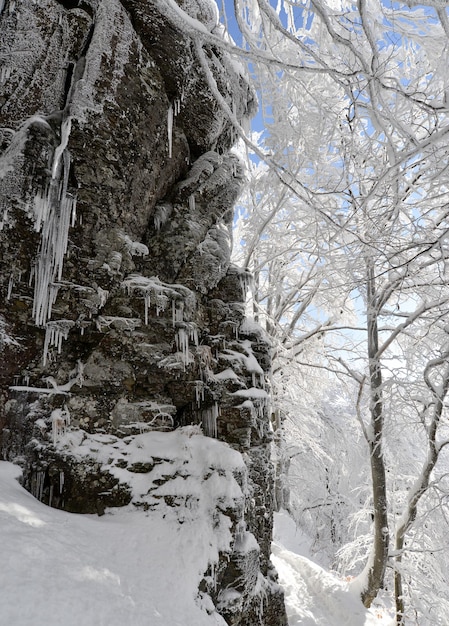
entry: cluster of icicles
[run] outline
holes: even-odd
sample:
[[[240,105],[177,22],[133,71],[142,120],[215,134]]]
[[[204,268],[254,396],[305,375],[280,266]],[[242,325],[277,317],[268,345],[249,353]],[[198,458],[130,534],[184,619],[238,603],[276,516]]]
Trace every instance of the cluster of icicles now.
[[[193,293],[187,288],[182,285],[162,283],[156,276],[149,278],[134,274],[126,278],[122,285],[129,295],[141,295],[144,300],[144,323],[148,326],[150,306],[155,305],[156,315],[164,312],[171,301],[173,327],[177,328],[175,339],[178,352],[181,356],[181,360],[185,367],[191,360],[189,349],[190,342],[198,347],[198,333],[196,323],[185,321],[184,316],[184,311],[194,308],[195,300]]]
[[[68,181],[70,166],[70,155],[67,148],[71,127],[71,120],[69,116],[61,125],[61,136],[59,145],[55,150],[52,167],[52,176],[43,193],[37,193],[34,199],[35,230],[41,233],[40,247],[34,273],[34,289],[33,316],[37,326],[44,326],[51,316],[52,307],[56,299],[58,291],[57,281],[61,281],[64,259],[67,249],[69,227],[74,225],[76,217],[76,198],[68,192]]]

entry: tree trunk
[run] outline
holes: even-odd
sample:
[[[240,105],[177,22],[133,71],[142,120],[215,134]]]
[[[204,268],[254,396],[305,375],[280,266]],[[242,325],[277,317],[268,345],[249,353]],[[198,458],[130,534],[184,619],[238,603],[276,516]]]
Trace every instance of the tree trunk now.
[[[420,499],[426,492],[428,488],[431,474],[438,460],[439,454],[442,448],[437,445],[436,438],[440,421],[444,408],[444,402],[449,389],[449,367],[446,366],[440,386],[434,384],[431,379],[431,374],[437,367],[446,363],[449,356],[447,349],[441,357],[428,362],[424,372],[424,379],[433,396],[433,415],[428,430],[428,450],[427,459],[415,484],[411,489],[408,497],[407,506],[401,517],[396,532],[395,544],[396,564],[394,575],[394,587],[396,611],[396,625],[400,626],[404,625],[404,612],[405,608],[403,594],[401,564],[406,534],[416,518]]]
[[[382,449],[383,429],[382,374],[380,359],[378,355],[379,345],[374,268],[368,264],[367,273],[368,309],[367,313],[368,347],[370,387],[370,403],[371,425],[369,436],[370,458],[373,496],[374,533],[372,562],[369,567],[366,586],[362,593],[362,600],[365,606],[369,607],[383,584],[388,556],[389,540],[389,535],[387,509],[386,482],[385,467]]]
[[[405,530],[403,526],[401,526],[396,533],[395,547],[395,551],[397,554],[396,559],[396,565],[394,573],[394,589],[396,613],[396,622],[397,626],[403,626],[404,610],[403,590],[402,583],[402,575],[400,569],[402,558],[402,552],[404,544],[404,540]]]

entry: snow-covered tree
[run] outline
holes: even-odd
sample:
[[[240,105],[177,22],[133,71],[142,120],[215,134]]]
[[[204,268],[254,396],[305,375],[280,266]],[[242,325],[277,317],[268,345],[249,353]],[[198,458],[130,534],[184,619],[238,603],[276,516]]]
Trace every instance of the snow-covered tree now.
[[[254,151],[271,169],[261,188],[259,175],[245,207],[253,209],[244,239],[247,261],[256,273],[255,311],[275,340],[275,352],[284,381],[286,368],[280,365],[284,348],[289,367],[302,365],[300,377],[310,380],[304,350],[306,342],[310,352],[311,338],[326,337],[319,349],[313,348],[314,365],[326,366],[329,358],[336,375],[351,375],[361,391],[354,406],[369,446],[373,489],[373,552],[368,560],[360,592],[368,606],[383,584],[390,553],[389,526],[395,527],[398,624],[403,619],[404,607],[400,582],[405,542],[445,441],[435,442],[443,423],[446,372],[445,331],[441,321],[447,310],[446,264],[448,131],[447,14],[441,3],[387,5],[381,2],[271,3],[256,0],[234,3],[258,87],[265,121],[270,128],[262,147]],[[393,517],[392,503],[406,487],[400,479],[391,484],[390,474],[400,475],[400,466],[391,453],[391,433],[400,428],[415,429],[405,417],[413,411],[424,425],[418,447],[430,452],[414,470],[416,483],[397,510],[399,522]],[[354,330],[336,329],[336,313],[343,309],[355,311]],[[324,314],[323,294],[334,307]],[[415,395],[428,398],[417,409]]]

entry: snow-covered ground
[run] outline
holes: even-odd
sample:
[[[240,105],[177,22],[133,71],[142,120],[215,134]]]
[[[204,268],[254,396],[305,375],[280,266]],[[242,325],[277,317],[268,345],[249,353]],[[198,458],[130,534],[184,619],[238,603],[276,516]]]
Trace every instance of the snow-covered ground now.
[[[209,615],[195,601],[197,587],[211,551],[207,528],[201,527],[201,520],[197,528],[159,515],[147,515],[143,512],[121,511],[101,517],[71,514],[48,508],[24,490],[14,478],[21,473],[15,466],[3,461],[0,465],[0,518],[1,540],[0,597],[0,624],[11,626],[120,626],[127,624],[134,626],[222,626],[226,623],[217,614]]]
[[[208,606],[200,606],[197,597],[197,586],[208,563],[215,559],[217,548],[228,540],[225,527],[217,538],[213,535],[205,514],[182,523],[162,507],[150,513],[125,509],[101,517],[72,514],[49,508],[38,501],[21,487],[17,479],[21,471],[11,463],[0,462],[0,519],[1,541],[0,594],[0,624],[11,626],[121,626],[224,626],[225,622]],[[359,600],[348,592],[347,585],[312,562],[280,545],[281,540],[290,548],[294,547],[294,528],[288,520],[277,517],[281,536],[276,536],[273,559],[286,593],[290,626],[385,626],[392,623],[365,611]]]
[[[45,506],[23,489],[16,479],[21,469],[9,463],[0,462],[0,530],[1,536],[0,599],[0,624],[7,626],[146,626],[225,626],[225,622],[215,611],[209,596],[198,597],[198,586],[209,565],[217,562],[219,550],[229,551],[231,544],[230,519],[220,511],[219,501],[223,507],[242,506],[243,494],[233,475],[245,469],[241,455],[219,441],[203,436],[197,428],[187,427],[171,433],[145,433],[128,441],[104,436],[98,446],[98,436],[82,436],[77,432],[63,435],[57,445],[68,447],[82,458],[97,445],[110,463],[124,454],[130,463],[158,458],[151,473],[126,473],[134,498],[147,506],[138,510],[133,506],[110,510],[103,516],[71,514]],[[112,465],[110,471],[126,472]],[[165,497],[171,498],[172,506],[166,504]]]
[[[275,531],[272,560],[278,572],[280,582],[284,589],[289,622],[289,626],[393,626],[394,622],[385,610],[375,608],[366,610],[358,596],[349,588],[348,582],[341,580],[311,560],[308,548],[309,542],[296,528],[294,521],[285,513],[275,514]]]

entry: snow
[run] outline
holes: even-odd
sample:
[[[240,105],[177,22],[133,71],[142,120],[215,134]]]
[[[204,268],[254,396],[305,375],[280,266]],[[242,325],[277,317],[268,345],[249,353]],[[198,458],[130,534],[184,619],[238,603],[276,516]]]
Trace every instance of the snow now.
[[[229,368],[225,368],[227,369],[221,371],[216,374],[212,377],[216,380],[239,380],[239,378],[233,369]]]
[[[166,15],[175,26],[177,28],[182,32],[186,31],[195,36],[199,36],[202,34],[209,35],[209,29],[197,19],[191,16],[186,12],[173,0],[156,0],[156,6],[160,12]]]
[[[20,345],[15,338],[12,337],[8,332],[8,325],[3,316],[4,315],[0,315],[0,348],[2,348],[6,345],[10,345],[18,347]]]
[[[217,499],[221,500],[222,509],[242,500],[242,492],[233,476],[234,471],[245,471],[241,455],[222,443],[202,436],[196,428],[185,428],[172,433],[149,433],[140,437],[137,445],[122,443],[134,459],[167,458],[166,462],[154,467],[155,476],[186,469],[187,478],[179,476],[157,487],[157,508],[146,512],[130,507],[109,511],[102,517],[72,514],[48,508],[23,489],[15,479],[20,475],[19,467],[0,461],[0,526],[2,530],[2,567],[0,571],[0,623],[17,626],[122,626],[127,623],[136,626],[225,626],[225,621],[216,613],[208,595],[198,596],[198,586],[209,565],[216,563],[219,550],[230,550],[230,519],[217,508]],[[175,496],[179,502],[184,498],[186,506],[168,506],[161,495]],[[142,486],[148,475],[134,474],[135,488]],[[116,453],[112,437],[109,445],[105,440],[100,447]],[[60,437],[66,441],[70,433]]]
[[[293,521],[285,511],[275,516],[275,542],[272,546],[272,561],[279,574],[279,581],[284,590],[289,626],[394,626],[394,621],[385,609],[374,607],[368,611],[363,605],[358,594],[354,591],[349,582],[340,579],[311,560],[306,537],[297,530]]]
[[[233,393],[230,395],[263,400],[269,400],[269,395],[265,390],[253,387],[252,388],[240,390]]]
[[[55,446],[60,437],[64,435],[67,429],[70,424],[70,412],[65,408],[63,409],[56,409],[52,411],[51,415],[52,431],[52,435],[53,443]]]
[[[218,551],[230,547],[229,518],[216,510],[217,501],[221,500],[223,509],[242,499],[242,491],[232,475],[245,470],[241,455],[221,442],[203,437],[196,427],[187,427],[171,433],[149,433],[125,440],[103,435],[81,437],[69,432],[59,438],[58,446],[71,444],[75,453],[98,446],[105,460],[115,462],[124,451],[133,462],[150,461],[156,456],[165,461],[155,466],[150,475],[132,474],[134,498],[152,479],[156,483],[170,475],[174,478],[158,485],[154,491],[158,508],[145,512],[132,507],[110,510],[102,517],[66,513],[43,505],[21,487],[18,480],[21,470],[11,463],[0,462],[0,525],[2,529],[2,550],[0,623],[18,626],[122,626],[126,623],[139,626],[225,626],[224,620],[215,612],[209,596],[198,596],[198,585],[209,565],[216,562]],[[286,513],[276,514],[275,539],[272,559],[285,592],[289,626],[392,626],[394,621],[379,609],[367,611],[345,581],[340,580],[307,558],[307,544]],[[238,550],[243,551],[257,550],[257,544],[242,522]],[[164,503],[163,496],[176,497],[178,506],[170,507]]]
[[[118,0],[104,0],[97,5],[95,16],[95,29],[87,52],[85,69],[83,75],[74,85],[70,108],[71,115],[77,119],[77,123],[82,126],[89,124],[91,113],[101,115],[106,101],[111,97],[109,91],[105,91],[101,86],[103,78],[104,66],[107,64],[111,90],[114,93],[118,87],[124,74],[129,58],[131,47],[130,43],[135,41],[135,33],[127,14]]]
[[[253,387],[254,389],[258,383],[263,389],[265,386],[265,379],[264,372],[252,350],[252,342],[249,340],[239,341],[239,346],[245,353],[234,351],[236,350],[226,349],[220,354],[220,358],[230,361],[233,361],[241,364],[246,371],[251,374]],[[251,397],[266,398],[267,394],[261,391],[257,391],[252,394]],[[236,326],[236,331],[238,334],[238,329]]]
[[[243,321],[240,327],[239,332],[244,335],[254,335],[264,341],[268,343],[271,341],[269,336],[259,323],[255,322],[255,320],[251,317],[247,316]],[[249,284],[251,277],[248,277],[246,273],[240,272],[239,277],[243,286],[242,287],[245,291],[245,295]]]

